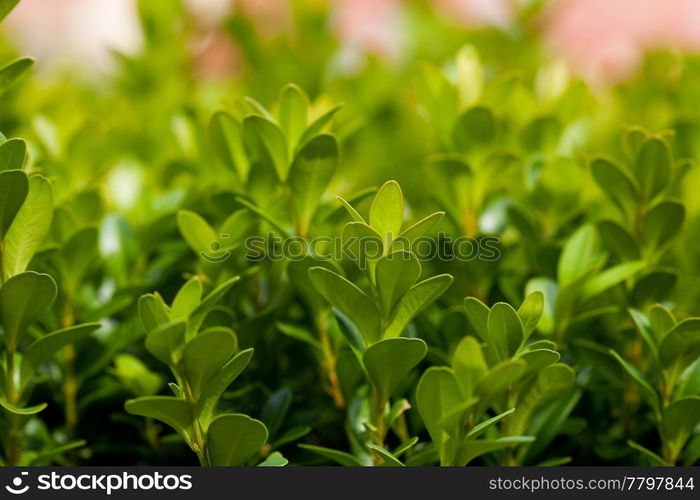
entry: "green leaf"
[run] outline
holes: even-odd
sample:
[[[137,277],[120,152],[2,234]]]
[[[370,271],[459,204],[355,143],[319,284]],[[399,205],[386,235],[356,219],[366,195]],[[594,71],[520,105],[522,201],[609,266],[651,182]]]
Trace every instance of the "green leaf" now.
[[[48,406],[45,402],[34,406],[22,408],[10,403],[0,396],[0,407],[4,408],[8,412],[13,415],[20,416],[29,416],[37,414],[42,411]]]
[[[206,316],[216,305],[223,297],[228,292],[230,288],[240,281],[240,276],[235,276],[223,282],[205,296],[201,302],[193,309],[189,316],[188,327],[188,332],[197,332],[199,329]]]
[[[468,432],[467,437],[469,438],[473,438],[477,437],[490,427],[515,411],[515,408],[512,408],[486,420],[475,426]]]
[[[229,113],[222,111],[217,111],[211,118],[209,129],[211,140],[213,144],[214,151],[222,162],[230,169],[238,174],[241,180],[246,180],[249,169],[249,161],[244,148],[242,127]]]
[[[452,137],[455,146],[460,153],[469,154],[479,152],[488,147],[493,143],[496,135],[496,124],[495,119],[492,113],[489,109],[482,107],[475,107],[465,111],[457,120],[453,128]]]
[[[218,253],[214,245],[219,241],[219,237],[211,226],[199,215],[193,212],[186,210],[180,210],[177,214],[177,223],[180,233],[193,251],[198,254],[204,254],[211,255],[212,258],[216,258]]]
[[[465,399],[470,399],[473,395],[476,384],[488,370],[488,367],[480,344],[474,337],[466,336],[458,344],[453,355],[452,362],[453,371],[458,384]]]
[[[443,418],[450,410],[463,402],[459,387],[452,370],[445,367],[431,367],[420,378],[416,391],[416,401],[420,415],[440,456],[441,463],[445,464],[445,451],[444,446],[448,435],[444,431],[441,422]]]
[[[489,313],[487,322],[488,326],[489,338],[487,342],[492,344],[496,349],[501,360],[504,360],[511,357],[517,352],[524,340],[523,326],[517,312],[507,303],[499,302],[492,307]]]
[[[280,100],[279,119],[280,127],[287,140],[288,146],[288,154],[290,158],[292,157],[296,146],[303,133],[306,126],[307,116],[308,100],[305,94],[297,85],[291,84],[287,84],[283,89],[281,93]]]
[[[52,304],[56,297],[57,291],[56,283],[49,275],[28,271],[14,276],[4,283],[0,289],[0,316],[5,335],[5,342],[8,352],[14,352],[27,329],[38,317],[43,310]]]
[[[517,312],[522,324],[524,340],[527,340],[538,324],[542,316],[544,309],[544,294],[540,291],[533,291],[527,295]]]
[[[12,11],[19,1],[20,0],[0,0],[0,21],[2,20]]]
[[[29,191],[24,203],[14,219],[5,237],[5,251],[3,255],[5,269],[8,276],[13,276],[25,270],[33,256],[43,242],[50,228],[53,211],[53,196],[51,186],[47,179],[39,175],[33,175],[29,180]]]
[[[193,418],[192,407],[185,400],[176,398],[171,396],[149,396],[128,400],[125,405],[125,408],[128,413],[158,420],[165,423],[176,430],[187,443],[191,445]]]
[[[644,397],[647,403],[651,405],[657,415],[660,413],[660,400],[658,395],[642,373],[635,367],[623,358],[614,350],[610,349],[609,352],[621,365],[639,386]]]
[[[172,367],[176,366],[182,357],[182,353],[187,324],[186,320],[178,319],[161,325],[152,330],[146,338],[145,347],[152,355],[160,361]]]
[[[271,394],[262,408],[261,419],[268,428],[270,435],[274,436],[281,426],[290,408],[293,396],[292,391],[286,387],[282,387]]]
[[[446,212],[436,212],[420,220],[409,227],[403,230],[399,237],[406,245],[405,250],[410,250],[410,245],[417,239],[429,235],[434,228],[439,224]]]
[[[381,465],[387,466],[400,467],[405,467],[405,465],[396,457],[390,452],[374,444],[369,443],[367,447],[374,451],[383,459],[383,463]]]
[[[237,466],[242,465],[251,458],[264,446],[268,436],[267,429],[263,423],[246,415],[240,414],[227,414],[215,418],[211,423],[207,433],[207,445],[210,463],[214,466]]]
[[[18,79],[32,67],[35,62],[33,58],[27,57],[21,57],[10,62],[0,67],[0,93],[4,92],[16,83]],[[4,9],[0,3],[0,20],[3,16],[2,10]],[[7,2],[7,0],[2,1]]]
[[[660,432],[665,444],[670,450],[672,457],[677,458],[686,442],[695,431],[700,421],[700,397],[696,396],[680,399],[672,403],[663,410],[660,427]]]
[[[324,447],[306,444],[299,444],[300,448],[310,451],[341,465],[351,467],[365,466],[366,464],[362,463],[358,458],[348,453],[341,451]]]
[[[659,358],[658,347],[659,343],[651,330],[648,319],[639,311],[631,308],[628,311],[642,337],[645,341],[649,349],[652,353],[657,362]]]
[[[20,376],[23,387],[34,372],[36,372],[42,365],[50,360],[58,351],[66,346],[74,343],[87,337],[101,326],[100,323],[87,323],[62,329],[41,337],[28,346],[22,356]]]
[[[310,331],[302,327],[287,323],[277,323],[276,326],[284,335],[306,343],[317,349],[322,349],[320,342],[316,339]]]
[[[524,361],[519,359],[508,359],[492,367],[476,384],[474,390],[474,394],[479,400],[474,414],[478,417],[489,407],[496,397],[511,386],[514,382],[520,378],[525,369],[526,365]]]
[[[659,352],[662,367],[673,372],[675,378],[691,363],[700,356],[700,318],[689,318],[679,323],[670,331],[666,334],[661,342]]]
[[[363,356],[363,362],[368,373],[370,379],[377,388],[382,400],[388,400],[396,387],[423,358],[427,351],[427,345],[423,340],[414,338],[390,338],[376,343],[367,349]]]
[[[352,218],[356,222],[366,223],[366,221],[349,202],[340,196],[336,196],[336,199],[341,202],[341,203]]]
[[[558,264],[558,279],[561,288],[575,281],[602,263],[602,253],[600,250],[600,246],[598,233],[593,225],[588,224],[578,229],[567,241],[564,246]]]
[[[352,260],[357,263],[358,267],[363,270],[371,267],[372,263],[383,256],[386,248],[383,237],[370,226],[363,222],[349,222],[343,226],[341,237],[344,253]]]
[[[565,364],[554,364],[540,370],[531,384],[525,386],[518,395],[517,410],[509,421],[509,431],[519,434],[527,431],[529,422],[536,416],[536,412],[567,392],[573,386],[575,379],[574,370]]]
[[[591,165],[591,170],[593,177],[598,185],[615,204],[619,207],[623,214],[631,214],[635,212],[638,201],[637,188],[634,180],[626,172],[616,165],[606,159],[598,158]]]
[[[171,309],[170,318],[175,319],[185,318],[200,304],[202,293],[202,283],[200,279],[196,277],[189,280],[180,288],[173,301]]]
[[[339,275],[323,267],[314,267],[309,270],[310,279],[318,291],[335,307],[354,323],[360,331],[368,344],[372,344],[381,339],[381,323],[378,311],[373,301],[355,285]]]
[[[658,248],[667,243],[681,230],[685,216],[685,207],[680,203],[672,201],[664,201],[651,208],[642,221],[641,230],[645,244],[652,248]]]
[[[608,251],[623,261],[639,260],[640,256],[640,252],[637,243],[627,229],[617,222],[609,220],[605,220],[598,223],[597,227],[602,241]]]
[[[421,266],[418,260],[412,253],[403,251],[397,251],[389,254],[378,260],[375,269],[375,281],[377,285],[377,289],[383,312],[385,317],[389,317],[396,304],[403,296],[407,292],[410,287],[414,285],[421,275]]]
[[[16,138],[13,138],[0,144],[0,171],[13,170],[21,170],[24,166],[26,155],[26,144],[24,140]],[[5,180],[1,181],[4,185]]]
[[[376,194],[370,206],[369,223],[380,235],[385,241],[386,248],[389,248],[391,241],[400,235],[403,221],[404,202],[400,186],[396,181],[387,181],[379,190]]]
[[[466,466],[471,460],[487,453],[514,446],[521,444],[529,443],[534,441],[534,437],[524,436],[509,436],[491,440],[470,440],[465,443],[459,455],[456,466]]]
[[[652,464],[659,466],[668,466],[669,464],[665,462],[662,458],[655,453],[643,446],[631,440],[628,440],[627,443],[630,447],[638,451],[645,456],[651,460]]]
[[[27,197],[29,189],[29,180],[27,176],[24,172],[18,170],[0,171],[0,240],[2,240],[16,217]]]
[[[609,268],[592,276],[583,283],[579,292],[579,297],[582,302],[589,300],[609,289],[631,278],[639,272],[647,267],[647,263],[643,261],[632,261],[630,262],[625,262]]]
[[[662,305],[656,304],[649,309],[649,326],[657,341],[659,343],[672,328],[676,326],[677,322],[671,311]]]
[[[223,393],[245,368],[249,362],[253,354],[253,349],[249,348],[238,353],[223,366],[207,383],[204,387],[201,395],[196,404],[196,413],[200,423],[204,429],[207,429],[218,404],[220,398]]]
[[[662,139],[653,137],[643,143],[639,151],[635,164],[635,173],[645,199],[649,200],[664,189],[668,184],[671,176],[671,161],[669,149],[667,145]]]
[[[327,124],[332,120],[335,115],[342,107],[342,105],[336,105],[321,115],[307,127],[298,142],[298,146],[302,146],[322,131]]]
[[[193,395],[197,399],[201,391],[209,381],[222,367],[232,355],[236,346],[236,340],[231,331],[227,329],[213,329],[201,333],[192,339],[185,345],[182,357],[184,370]]]
[[[149,294],[141,296],[138,303],[139,314],[146,333],[149,333],[157,327],[170,321],[170,317],[169,310],[159,295]]]
[[[518,357],[526,362],[525,372],[523,373],[523,377],[530,374],[534,373],[555,363],[561,358],[558,352],[548,349],[531,349],[519,355]]]
[[[296,156],[290,169],[288,182],[291,190],[291,203],[298,222],[298,231],[300,235],[306,235],[312,218],[324,192],[332,178],[338,162],[338,146],[334,137],[329,135],[320,135],[315,137],[302,147]]]
[[[488,317],[489,317],[490,309],[478,299],[474,297],[467,297],[464,301],[464,306],[468,320],[474,329],[476,333],[483,342],[489,342]]]
[[[274,168],[280,181],[285,181],[287,177],[288,167],[288,163],[287,146],[285,138],[278,126],[268,119],[255,115],[250,115],[244,119],[243,124],[244,135],[247,144],[251,144],[260,159],[271,164]]]
[[[391,322],[384,333],[384,337],[399,337],[407,324],[419,313],[443,294],[451,284],[453,280],[452,276],[448,274],[441,274],[420,282],[412,286],[403,296],[396,307]]]
[[[288,465],[289,461],[278,451],[272,453],[262,462],[258,464],[258,467],[282,467]]]

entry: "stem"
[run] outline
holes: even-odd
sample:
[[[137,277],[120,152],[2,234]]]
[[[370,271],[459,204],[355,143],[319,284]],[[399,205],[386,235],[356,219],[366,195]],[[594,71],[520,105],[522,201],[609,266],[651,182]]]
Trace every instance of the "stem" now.
[[[9,422],[7,454],[7,461],[9,466],[18,466],[21,456],[21,444],[19,422],[17,416],[11,414],[8,418]],[[6,359],[7,373],[6,388],[8,401],[12,404],[17,404],[19,400],[19,395],[16,390],[15,381],[14,348],[6,350]]]
[[[337,408],[344,408],[345,403],[336,369],[336,358],[330,340],[326,324],[322,317],[319,317],[316,322],[319,334],[323,358],[322,368],[329,385],[328,391],[333,399],[334,403]]]
[[[185,398],[191,406],[193,415],[193,442],[191,446],[193,450],[197,455],[201,466],[210,466],[204,434],[195,411],[196,405],[190,386],[183,372],[181,370],[179,378],[181,379],[184,391]]]

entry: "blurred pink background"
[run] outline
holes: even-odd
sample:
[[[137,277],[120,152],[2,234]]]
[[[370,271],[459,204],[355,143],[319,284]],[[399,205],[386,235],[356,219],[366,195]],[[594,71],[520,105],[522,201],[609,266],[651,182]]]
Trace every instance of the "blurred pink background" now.
[[[567,62],[572,72],[599,86],[624,80],[634,73],[647,51],[662,48],[690,51],[700,50],[700,0],[550,0],[537,22],[544,42],[553,55]],[[6,28],[24,53],[35,56],[44,67],[77,64],[93,69],[109,71],[112,49],[130,53],[138,50],[142,44],[134,0],[22,0],[18,8],[5,21]],[[410,34],[405,30],[404,11],[408,0],[328,0],[331,12],[329,26],[341,42],[340,60],[355,57],[359,54],[370,54],[392,61],[400,60]],[[201,31],[192,44],[193,49],[201,58],[203,75],[215,75],[236,69],[236,51],[221,28],[221,21],[233,8],[238,9],[253,19],[263,36],[272,36],[289,28],[291,12],[288,0],[185,0],[186,5]],[[490,26],[503,30],[511,29],[517,18],[517,0],[432,0],[436,13],[467,28]],[[319,5],[324,0],[305,0]]]

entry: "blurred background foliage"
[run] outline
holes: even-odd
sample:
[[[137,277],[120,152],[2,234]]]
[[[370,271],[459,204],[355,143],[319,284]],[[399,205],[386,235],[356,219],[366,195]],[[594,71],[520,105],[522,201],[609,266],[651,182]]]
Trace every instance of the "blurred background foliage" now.
[[[212,143],[211,116],[221,108],[236,114],[244,95],[272,108],[283,85],[292,81],[308,92],[312,118],[343,102],[332,128],[341,145],[341,161],[323,202],[396,179],[402,187],[410,220],[439,209],[448,212],[440,228],[455,236],[499,235],[504,258],[496,263],[430,263],[435,271],[451,272],[456,282],[441,300],[445,313],[470,294],[490,304],[500,299],[520,304],[531,277],[556,278],[556,264],[563,245],[584,221],[617,216],[614,208],[592,178],[588,164],[601,154],[624,163],[626,131],[633,125],[668,138],[676,164],[699,157],[700,112],[697,107],[700,61],[692,52],[699,47],[700,8],[690,2],[571,1],[512,1],[344,0],[236,1],[24,0],[3,24],[0,61],[26,54],[38,58],[35,70],[0,97],[0,130],[8,137],[24,137],[29,145],[27,170],[43,173],[53,183],[56,211],[46,251],[37,257],[39,268],[61,270],[51,251],[90,227],[96,232],[81,251],[93,256],[79,275],[57,281],[73,284],[59,295],[57,322],[65,318],[66,302],[75,321],[106,320],[98,335],[80,345],[74,367],[80,384],[77,422],[69,429],[33,421],[28,433],[39,441],[79,437],[90,443],[63,462],[96,464],[193,463],[182,446],[160,433],[158,424],[124,414],[124,399],[163,391],[164,372],[141,347],[143,334],[135,312],[135,298],[156,289],[169,301],[192,273],[212,277],[178,234],[176,211],[188,208],[221,223],[237,206],[232,197],[241,190]],[[311,441],[345,447],[338,414],[316,382],[313,357],[304,345],[280,334],[275,320],[300,317],[298,304],[267,289],[251,294],[236,319],[240,344],[257,349],[238,391],[226,393],[228,404],[258,417],[265,401],[292,398],[284,429],[313,429]],[[575,464],[631,462],[625,435],[642,442],[654,441],[652,426],[634,421],[638,399],[616,408],[622,388],[596,373],[588,351],[580,356],[589,389],[554,445],[557,456],[573,455]],[[695,194],[700,176],[693,165],[673,194],[686,205],[685,228],[656,265],[673,268],[674,287],[660,297],[681,318],[700,311],[700,202]],[[585,324],[590,340],[622,345],[633,324],[614,315]],[[416,322],[439,345],[451,323],[437,313]],[[441,167],[451,155],[461,155],[471,172]],[[285,454],[308,464],[315,460],[292,446]],[[43,397],[63,401],[67,395],[47,385]],[[63,422],[56,406],[48,407],[45,422]],[[579,355],[560,331],[569,361]],[[277,299],[289,306],[279,319],[272,310]],[[48,372],[47,378],[59,384],[62,376]],[[484,111],[465,118],[468,108]]]

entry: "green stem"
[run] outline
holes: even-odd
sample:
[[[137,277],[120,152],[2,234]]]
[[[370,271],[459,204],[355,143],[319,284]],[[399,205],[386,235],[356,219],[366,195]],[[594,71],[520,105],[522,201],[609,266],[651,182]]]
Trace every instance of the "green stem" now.
[[[8,465],[13,466],[19,465],[21,454],[21,444],[19,422],[17,416],[10,414],[9,420],[7,455]],[[6,353],[7,379],[6,381],[7,399],[12,404],[17,404],[19,400],[19,395],[16,390],[15,379],[14,348],[7,348]]]

